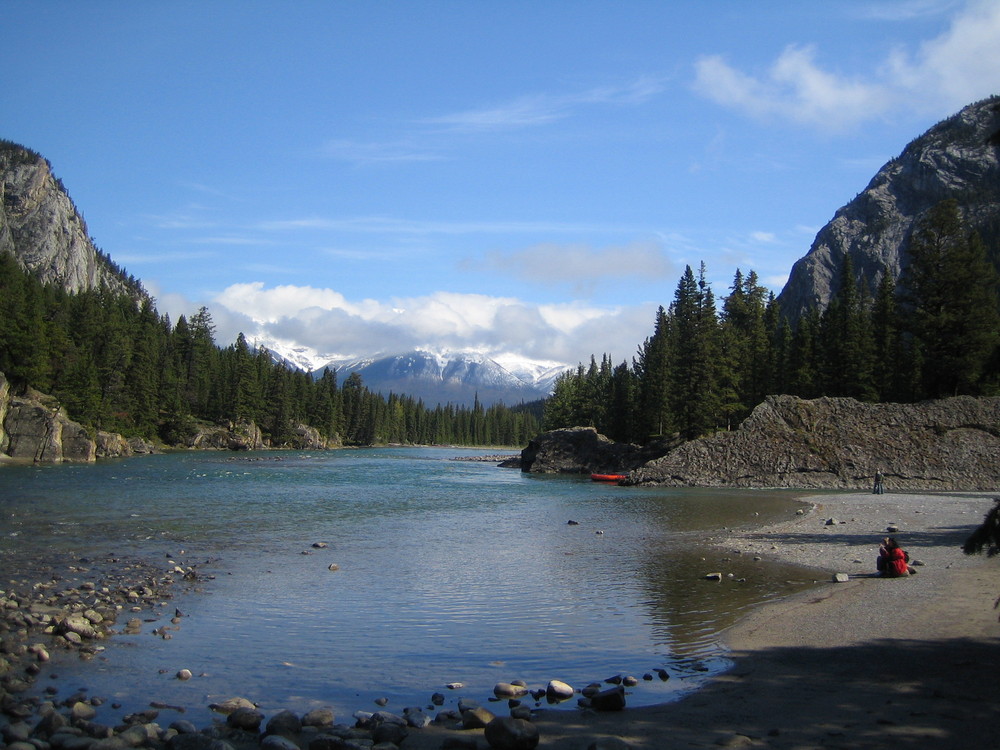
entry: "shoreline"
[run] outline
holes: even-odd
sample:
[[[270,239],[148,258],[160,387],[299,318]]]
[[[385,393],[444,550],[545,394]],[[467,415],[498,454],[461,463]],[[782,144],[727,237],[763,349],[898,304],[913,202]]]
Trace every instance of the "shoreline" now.
[[[813,507],[787,520],[761,527],[729,529],[708,538],[709,543],[734,554],[776,559],[814,569],[817,580],[830,582],[756,607],[721,634],[734,666],[678,701],[616,712],[539,710],[532,721],[542,735],[539,747],[555,750],[582,750],[594,742],[619,740],[635,750],[676,747],[851,748],[883,747],[889,743],[905,747],[964,747],[978,736],[988,747],[1000,704],[1000,687],[995,685],[992,666],[1000,652],[1000,624],[992,605],[1000,591],[995,560],[961,554],[960,545],[993,504],[991,493],[891,494],[830,494],[799,497]],[[918,564],[916,577],[892,580],[873,578],[876,544],[889,525],[899,528],[896,536]],[[449,741],[477,742],[484,749],[483,730],[454,730],[451,723],[413,730],[399,746],[404,750],[437,750]],[[847,583],[832,583],[833,573],[850,573]],[[162,715],[162,727],[184,715]],[[498,716],[507,714],[500,704],[487,704]],[[305,734],[299,744],[304,750],[310,743]]]
[[[588,747],[572,736],[584,732],[595,740],[618,737],[635,750],[699,747],[814,748],[961,748],[993,745],[1000,712],[1000,687],[995,679],[995,664],[1000,652],[1000,624],[994,602],[1000,593],[997,560],[964,555],[959,546],[992,506],[992,493],[890,494],[851,493],[803,497],[813,508],[795,519],[751,530],[736,530],[713,541],[735,552],[777,557],[810,567],[827,585],[760,605],[724,632],[721,641],[728,648],[733,667],[678,703],[628,710],[619,716],[581,715],[574,720],[545,715],[536,722],[553,750]],[[893,534],[920,564],[917,575],[902,579],[883,579],[873,576],[878,541],[890,524],[900,529]],[[839,571],[851,574],[848,583],[834,583],[831,576]]]

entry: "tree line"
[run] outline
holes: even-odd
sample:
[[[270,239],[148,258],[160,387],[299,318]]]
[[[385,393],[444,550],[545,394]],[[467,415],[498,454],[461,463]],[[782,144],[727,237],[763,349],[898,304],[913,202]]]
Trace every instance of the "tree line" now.
[[[543,429],[589,424],[615,440],[643,443],[653,437],[677,434],[686,440],[740,423],[768,394],[789,394],[807,398],[842,395],[865,401],[909,402],[955,395],[995,395],[1000,393],[1000,292],[996,268],[998,248],[989,253],[979,235],[963,225],[954,199],[936,205],[914,229],[909,248],[909,261],[898,289],[886,268],[873,298],[858,282],[850,256],[843,257],[833,298],[825,310],[812,309],[793,324],[780,314],[774,295],[760,285],[757,274],[738,271],[720,310],[702,264],[697,274],[688,266],[677,285],[671,305],[657,309],[652,332],[631,360],[614,366],[607,354],[560,376],[544,410]]]
[[[168,316],[159,314],[149,296],[114,293],[106,288],[70,294],[56,284],[42,284],[10,255],[0,252],[0,369],[15,386],[32,388],[55,397],[73,419],[91,428],[182,445],[202,421],[215,424],[256,423],[272,446],[291,445],[298,424],[315,427],[326,440],[347,445],[391,444],[523,445],[540,430],[541,404],[485,407],[476,400],[472,407],[447,404],[431,407],[406,395],[372,393],[355,372],[340,385],[335,372],[328,369],[316,376],[275,361],[266,349],[251,346],[242,333],[231,346],[217,346],[212,318],[206,307],[172,324]]]

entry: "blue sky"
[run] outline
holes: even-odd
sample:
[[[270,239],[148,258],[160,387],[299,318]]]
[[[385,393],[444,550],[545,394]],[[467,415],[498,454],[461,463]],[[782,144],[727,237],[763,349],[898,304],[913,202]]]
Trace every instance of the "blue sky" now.
[[[444,2],[48,2],[4,3],[0,137],[22,143],[47,157],[81,211],[98,246],[145,284],[172,318],[209,306],[224,345],[243,330],[252,341],[295,343],[321,355],[365,355],[428,346],[500,352],[573,364],[608,351],[617,362],[630,357],[652,328],[656,305],[668,304],[685,265],[705,262],[717,297],[725,295],[737,268],[755,271],[777,294],[793,262],[806,253],[816,232],[913,138],[964,105],[1000,91],[1000,2],[909,0],[865,2],[624,1]]]

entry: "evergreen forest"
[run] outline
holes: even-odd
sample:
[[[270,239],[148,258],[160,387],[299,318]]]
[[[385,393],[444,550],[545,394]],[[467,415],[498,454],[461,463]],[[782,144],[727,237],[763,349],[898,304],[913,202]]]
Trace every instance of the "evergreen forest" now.
[[[113,294],[106,289],[70,294],[57,285],[42,284],[7,253],[0,253],[0,370],[17,388],[32,388],[55,397],[71,418],[90,428],[182,445],[200,423],[221,424],[256,423],[274,448],[290,445],[297,424],[313,426],[332,444],[355,445],[392,444],[428,444],[522,446],[539,431],[541,404],[518,405],[428,406],[405,395],[372,393],[355,373],[339,384],[335,373],[325,369],[318,377],[275,362],[266,350],[250,346],[242,334],[228,347],[216,345],[214,324],[207,308],[173,322],[158,313],[148,295]]]
[[[672,304],[657,310],[652,332],[631,361],[614,365],[606,354],[562,375],[544,409],[543,429],[588,424],[614,440],[641,443],[660,436],[691,438],[738,425],[767,394],[786,394],[809,398],[838,395],[863,401],[908,402],[959,395],[997,395],[1000,391],[1000,296],[996,266],[999,248],[986,248],[979,235],[963,226],[956,201],[950,199],[933,208],[914,230],[909,249],[909,262],[897,288],[886,269],[874,297],[862,292],[850,256],[844,256],[831,302],[824,311],[814,309],[794,323],[781,317],[774,296],[761,286],[755,273],[737,271],[728,294],[718,306],[703,265],[696,274],[689,265],[676,286]]]

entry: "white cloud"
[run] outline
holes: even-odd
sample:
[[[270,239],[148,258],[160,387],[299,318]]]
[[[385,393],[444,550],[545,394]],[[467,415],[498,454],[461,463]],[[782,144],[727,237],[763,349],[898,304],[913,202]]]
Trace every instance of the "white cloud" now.
[[[737,69],[719,55],[703,56],[696,61],[694,88],[705,97],[759,119],[791,121],[830,131],[846,130],[900,107],[949,114],[957,108],[1000,91],[1000,4],[990,0],[978,0],[963,6],[944,33],[912,50],[901,47],[892,50],[884,61],[875,63],[865,77],[851,77],[824,69],[816,60],[816,47],[792,45],[785,48],[764,75],[754,75]],[[907,18],[941,10],[941,4],[910,3]]]
[[[763,119],[782,118],[828,130],[839,130],[853,126],[882,112],[888,104],[882,86],[848,79],[823,71],[815,62],[816,48],[791,45],[781,53],[764,78],[756,78],[733,68],[719,55],[702,57],[696,63],[695,89],[718,103],[746,111],[750,115]]]
[[[556,305],[535,305],[515,298],[442,292],[406,299],[351,301],[332,289],[292,286],[267,287],[261,282],[231,285],[216,297],[212,313],[222,342],[233,340],[241,330],[250,340],[271,340],[292,341],[329,356],[363,356],[398,353],[422,347],[518,354],[535,359],[562,361],[571,364],[608,352],[618,360],[631,357],[638,345],[651,331],[655,305],[605,308],[576,303]]]

